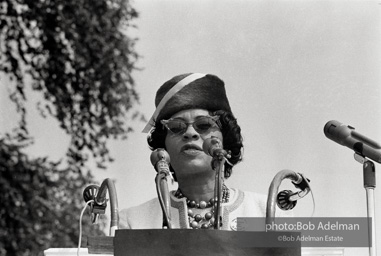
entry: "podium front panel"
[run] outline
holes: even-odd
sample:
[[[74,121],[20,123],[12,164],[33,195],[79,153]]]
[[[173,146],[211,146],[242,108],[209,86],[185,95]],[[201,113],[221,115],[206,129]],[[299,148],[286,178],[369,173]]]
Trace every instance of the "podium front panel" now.
[[[171,230],[153,229],[147,230],[117,230],[114,239],[114,256],[140,255],[145,256],[154,255],[183,256],[208,255],[212,255],[256,256],[266,256],[270,255],[275,256],[294,256],[301,255],[300,243],[294,243],[286,247],[264,247],[272,234],[263,232],[224,231],[220,230],[195,230],[173,229]],[[255,242],[252,244],[258,244],[252,239],[258,239],[266,242],[260,242],[261,246],[251,247],[250,241]]]

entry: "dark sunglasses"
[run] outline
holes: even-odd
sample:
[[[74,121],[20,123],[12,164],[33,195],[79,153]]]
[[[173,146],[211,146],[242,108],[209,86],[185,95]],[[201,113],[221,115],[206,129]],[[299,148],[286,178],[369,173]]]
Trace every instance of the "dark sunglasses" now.
[[[215,128],[219,128],[220,126],[218,120],[219,120],[219,116],[202,116],[193,122],[189,123],[187,123],[181,120],[177,119],[161,120],[161,122],[166,129],[167,129],[174,134],[179,135],[181,135],[185,133],[188,128],[189,125],[192,125],[195,130],[200,134],[202,134],[207,133],[210,129]]]

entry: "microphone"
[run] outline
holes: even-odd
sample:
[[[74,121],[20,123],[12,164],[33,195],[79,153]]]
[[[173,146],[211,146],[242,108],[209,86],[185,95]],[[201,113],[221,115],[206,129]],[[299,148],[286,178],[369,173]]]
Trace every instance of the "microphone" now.
[[[158,148],[151,153],[150,159],[152,164],[157,172],[155,180],[158,197],[163,213],[163,227],[172,228],[171,219],[171,214],[170,210],[171,208],[170,195],[167,183],[167,176],[169,175],[173,182],[173,178],[169,169],[170,157],[166,150],[162,148]]]
[[[211,164],[213,169],[216,170],[215,186],[214,191],[214,197],[216,200],[214,215],[215,223],[214,228],[219,230],[222,225],[222,206],[221,208],[223,178],[221,176],[224,171],[224,163],[226,159],[227,152],[223,148],[222,141],[218,138],[214,136],[205,140],[202,147],[205,154],[212,156],[213,160]]]
[[[348,125],[346,125],[334,120],[327,122],[324,128],[324,132],[326,137],[336,142],[353,150],[357,153],[365,157],[367,157],[381,164],[381,146],[376,142],[355,131],[355,128]]]
[[[83,194],[83,198],[86,203],[91,200],[95,201],[90,205],[91,219],[91,220],[93,224],[97,223],[99,215],[100,214],[105,214],[105,210],[107,206],[107,205],[106,201],[102,202],[97,202],[97,200],[96,200],[100,187],[97,185],[89,185],[84,189]]]
[[[203,151],[207,154],[213,157],[217,157],[224,156],[228,153],[223,149],[222,143],[220,139],[214,136],[213,137],[206,139],[203,144]]]
[[[279,192],[277,196],[277,204],[280,209],[284,210],[284,211],[293,209],[295,206],[297,202],[295,199],[295,201],[291,201],[290,198],[292,196],[296,194],[297,193],[294,193],[290,190],[284,190],[280,192]]]
[[[162,148],[158,148],[151,153],[150,159],[152,164],[155,168],[156,171],[159,172],[163,171],[165,172],[169,172],[169,169],[170,157],[166,150]]]

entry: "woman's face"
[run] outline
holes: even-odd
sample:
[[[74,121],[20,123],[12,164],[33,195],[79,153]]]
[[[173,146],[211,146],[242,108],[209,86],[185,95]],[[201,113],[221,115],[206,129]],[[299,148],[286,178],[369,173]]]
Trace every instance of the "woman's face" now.
[[[181,111],[173,115],[171,119],[182,121],[188,124],[187,128],[183,134],[174,134],[168,130],[165,142],[166,147],[171,159],[171,165],[175,171],[177,179],[180,179],[204,172],[208,172],[212,171],[211,164],[212,157],[204,153],[202,147],[205,140],[213,136],[219,138],[223,142],[222,134],[219,127],[213,127],[204,133],[198,133],[191,123],[205,116],[210,116],[209,111],[202,109],[190,109]]]

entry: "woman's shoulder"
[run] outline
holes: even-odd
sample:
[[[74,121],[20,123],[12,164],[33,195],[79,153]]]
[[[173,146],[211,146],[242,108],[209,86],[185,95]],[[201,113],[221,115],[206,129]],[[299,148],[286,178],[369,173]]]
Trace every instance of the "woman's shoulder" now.
[[[266,214],[267,207],[268,195],[254,192],[247,191],[243,191],[237,190],[241,192],[243,195],[243,199],[244,197],[243,204],[244,206],[249,208],[258,207],[262,213]],[[279,217],[293,217],[294,213],[293,214],[293,210],[287,211],[282,210],[277,207],[276,216]]]
[[[248,191],[244,191],[236,188],[232,188],[232,191],[233,189],[235,195],[234,197],[238,199],[241,198],[242,201],[245,202],[251,202],[266,203],[267,199],[267,195],[259,193]]]
[[[152,221],[156,220],[156,219],[160,212],[159,213],[160,208],[160,204],[156,197],[139,205],[124,209],[119,212],[119,228],[132,228],[141,226],[142,227],[146,227],[143,225],[147,225],[147,219]]]
[[[229,219],[234,219],[238,217],[264,217],[266,212],[266,195],[261,194],[253,192],[245,191],[235,188],[231,188],[232,192],[232,200],[227,204],[225,206],[226,213],[229,213]]]
[[[267,195],[259,193],[248,191],[244,191],[241,193],[244,193],[246,199],[249,199],[250,201],[254,200],[260,202],[266,202],[267,200]]]
[[[119,212],[124,213],[130,214],[137,213],[138,213],[142,211],[151,209],[156,208],[159,204],[159,202],[157,198],[152,198],[152,199],[138,205],[123,209]]]

